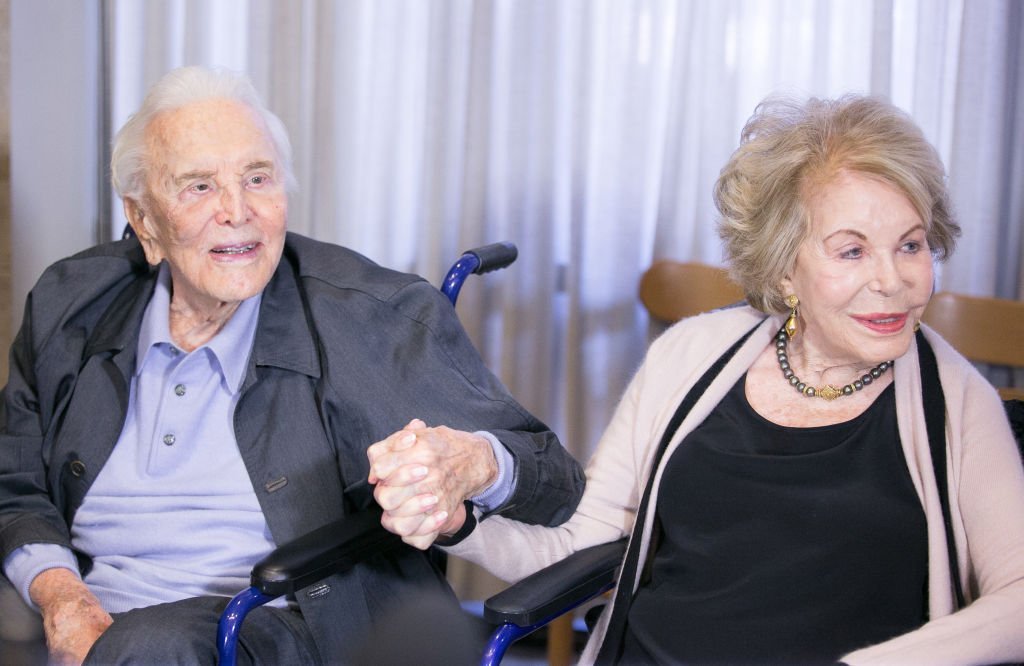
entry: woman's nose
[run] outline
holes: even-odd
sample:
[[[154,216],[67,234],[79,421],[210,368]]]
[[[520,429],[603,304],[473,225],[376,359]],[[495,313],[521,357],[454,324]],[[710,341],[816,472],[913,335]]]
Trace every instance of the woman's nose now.
[[[903,282],[899,269],[893,257],[884,257],[876,261],[874,278],[871,284],[872,289],[881,293],[888,295],[893,293],[899,289]]]

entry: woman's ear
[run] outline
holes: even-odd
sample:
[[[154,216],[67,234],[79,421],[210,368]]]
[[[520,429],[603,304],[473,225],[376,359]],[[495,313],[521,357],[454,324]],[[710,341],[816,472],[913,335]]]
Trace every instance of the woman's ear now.
[[[794,293],[794,289],[793,284],[791,280],[788,275],[781,279],[779,283],[779,288],[780,292],[783,296],[789,295]]]
[[[147,213],[139,201],[131,198],[125,198],[123,204],[125,215],[134,233],[139,240],[149,264],[154,266],[159,265],[164,258],[163,252],[151,229],[152,218]]]

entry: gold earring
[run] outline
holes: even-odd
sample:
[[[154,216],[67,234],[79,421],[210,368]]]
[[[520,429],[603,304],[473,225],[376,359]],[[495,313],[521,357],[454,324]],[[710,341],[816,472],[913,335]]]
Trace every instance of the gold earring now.
[[[920,322],[918,321],[917,320],[914,324],[913,328],[914,332],[916,332],[920,330]]]
[[[792,339],[795,335],[797,331],[797,307],[799,304],[799,298],[795,295],[790,295],[785,297],[785,302],[787,306],[791,308],[791,312],[785,323],[784,328],[788,337]]]

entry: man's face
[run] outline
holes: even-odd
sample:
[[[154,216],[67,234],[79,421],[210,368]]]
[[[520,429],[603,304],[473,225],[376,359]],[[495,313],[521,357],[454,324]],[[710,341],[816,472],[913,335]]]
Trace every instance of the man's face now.
[[[125,211],[152,265],[166,259],[171,269],[174,304],[200,310],[235,303],[260,293],[272,277],[283,250],[287,215],[287,199],[280,159],[259,116],[242,103],[223,99],[213,99],[193,103],[157,116],[147,128],[146,146],[147,156],[146,193],[141,201],[125,200]]]

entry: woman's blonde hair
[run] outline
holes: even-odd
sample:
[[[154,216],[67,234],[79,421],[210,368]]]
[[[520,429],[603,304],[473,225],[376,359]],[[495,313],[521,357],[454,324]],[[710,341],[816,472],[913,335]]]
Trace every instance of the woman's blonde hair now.
[[[952,213],[944,168],[938,154],[909,115],[879,97],[850,94],[834,100],[812,98],[804,101],[772,96],[759,104],[741,133],[741,143],[722,170],[714,188],[714,200],[720,215],[718,226],[732,278],[742,287],[751,306],[768,313],[786,311],[779,283],[793,270],[799,248],[810,230],[808,199],[844,170],[875,177],[898,188],[908,198],[927,227],[926,237],[933,256],[941,260],[951,254],[960,231]]]

